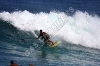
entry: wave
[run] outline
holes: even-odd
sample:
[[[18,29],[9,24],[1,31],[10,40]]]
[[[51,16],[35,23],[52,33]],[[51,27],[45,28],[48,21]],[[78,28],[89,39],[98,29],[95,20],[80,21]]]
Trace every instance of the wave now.
[[[87,13],[87,12],[76,11],[73,15],[69,15],[64,12],[60,12],[52,11],[49,13],[42,12],[38,13],[32,13],[26,10],[24,11],[18,11],[10,13],[8,12],[1,12],[0,15],[0,19],[7,22],[8,23],[12,24],[15,27],[19,30],[26,31],[28,31],[34,33],[35,30],[38,30],[43,29],[43,31],[47,32],[52,35],[52,40],[54,40],[54,41],[62,39],[70,43],[71,43],[84,46],[93,48],[97,48],[100,49],[100,44],[99,46],[100,40],[99,42],[100,38],[100,17],[96,15],[92,15]],[[56,38],[56,36],[60,37],[61,38]]]

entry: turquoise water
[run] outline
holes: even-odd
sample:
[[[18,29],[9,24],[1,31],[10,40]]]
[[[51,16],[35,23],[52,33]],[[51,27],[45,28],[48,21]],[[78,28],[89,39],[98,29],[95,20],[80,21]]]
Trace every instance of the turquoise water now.
[[[8,0],[1,0],[0,3],[1,7],[0,5],[0,66],[5,66],[9,65],[11,60],[13,60],[20,65],[25,66],[29,66],[30,63],[34,64],[36,66],[99,66],[100,64],[100,44],[99,46],[100,40],[100,26],[99,28],[100,23],[100,19],[99,14],[100,16],[99,5],[100,1],[98,0],[87,1],[79,0],[70,1],[68,0],[60,1],[62,0],[52,0],[54,1],[48,0],[37,0],[39,1],[33,0],[23,0],[25,1],[19,0],[21,1],[13,0],[14,1]],[[35,34],[35,30],[39,30],[40,29],[44,29],[42,30],[50,34],[52,42],[53,41],[61,41],[61,44],[54,48],[49,47],[48,45],[44,45],[43,40],[39,39],[41,40],[31,39],[21,40],[21,38],[35,38],[38,36]]]

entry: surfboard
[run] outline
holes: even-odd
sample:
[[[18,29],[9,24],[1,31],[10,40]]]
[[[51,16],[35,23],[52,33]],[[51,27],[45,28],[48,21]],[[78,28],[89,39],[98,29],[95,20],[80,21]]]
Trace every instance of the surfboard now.
[[[55,45],[48,45],[53,48],[54,47],[55,47],[61,43],[61,41],[58,41],[53,44]]]

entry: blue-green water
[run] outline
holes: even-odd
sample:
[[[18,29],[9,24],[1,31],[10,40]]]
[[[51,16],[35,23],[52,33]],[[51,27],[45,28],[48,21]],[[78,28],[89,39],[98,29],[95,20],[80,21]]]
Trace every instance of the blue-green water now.
[[[100,39],[100,16],[100,8],[99,10],[100,4],[99,6],[100,2],[99,0],[91,0],[93,1],[87,0],[71,0],[73,1],[67,0],[62,1],[60,0],[37,0],[19,0],[21,1],[13,0],[1,0],[0,3],[0,66],[5,66],[9,65],[11,60],[13,60],[20,65],[25,66],[30,66],[28,65],[32,63],[36,66],[99,66],[100,64]],[[50,34],[51,38],[51,40],[56,41],[61,41],[61,44],[54,48],[49,47],[48,45],[44,45],[43,40],[31,39],[21,40],[21,38],[35,38],[38,36],[35,34],[35,30],[39,30],[40,29],[44,29],[42,30]]]

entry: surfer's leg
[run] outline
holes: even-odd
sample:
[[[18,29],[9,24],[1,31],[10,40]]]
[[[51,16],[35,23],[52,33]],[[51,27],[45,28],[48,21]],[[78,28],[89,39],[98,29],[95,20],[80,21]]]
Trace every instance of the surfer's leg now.
[[[47,37],[44,41],[45,44],[50,44],[54,45],[54,42],[48,39],[51,39]]]
[[[45,39],[44,42],[46,44],[54,45],[54,43],[48,39]]]
[[[46,44],[50,44],[50,41],[49,43],[47,39],[45,39],[44,42]]]
[[[51,44],[54,45],[54,42],[50,40],[48,40],[49,43],[53,43]]]

